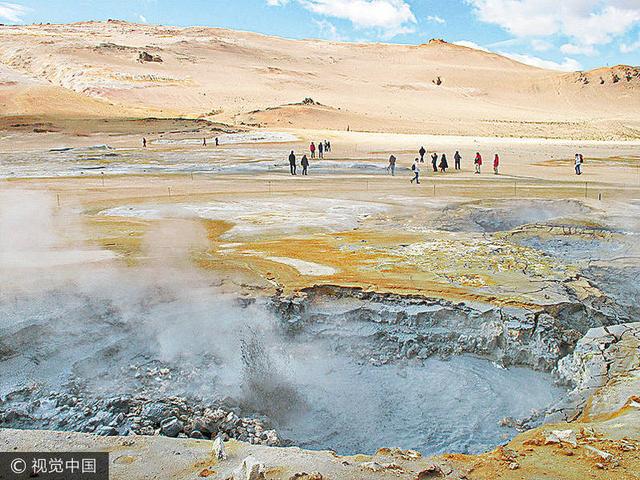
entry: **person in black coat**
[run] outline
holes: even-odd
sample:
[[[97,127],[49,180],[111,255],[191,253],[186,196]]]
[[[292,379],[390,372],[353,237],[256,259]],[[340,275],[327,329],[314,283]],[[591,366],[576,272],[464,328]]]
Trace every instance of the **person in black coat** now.
[[[432,156],[431,155],[432,161],[432,167],[434,172],[438,172],[437,161],[438,163],[438,157],[437,153],[434,152]]]
[[[289,158],[290,169],[291,175],[296,175],[296,168],[297,170],[296,163],[296,157],[294,153],[294,151],[291,151]]]
[[[446,173],[446,169],[448,168],[448,162],[446,156],[446,154],[442,154],[441,160],[439,165],[441,173]]]

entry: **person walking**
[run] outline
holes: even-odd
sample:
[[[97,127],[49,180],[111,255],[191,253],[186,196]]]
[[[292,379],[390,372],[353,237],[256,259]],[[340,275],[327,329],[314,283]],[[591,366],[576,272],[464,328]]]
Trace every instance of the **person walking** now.
[[[315,144],[312,141],[309,148],[311,156],[311,158],[315,158],[315,154],[316,148]]]
[[[330,141],[327,141],[327,146],[326,151],[331,152],[332,150],[332,149]]]
[[[205,147],[207,146],[207,142],[206,138],[207,137],[203,138],[203,146]]]
[[[215,146],[219,146],[219,139],[217,136],[215,139]]]
[[[322,141],[318,143],[318,152],[319,158],[323,159],[324,147]]]
[[[437,165],[438,161],[438,157],[437,153],[434,152],[431,157],[432,161],[431,162],[433,171],[437,173],[438,171]]]
[[[479,152],[477,152],[475,158],[474,162],[475,168],[475,172],[476,174],[480,174],[481,172],[482,161],[482,157]]]
[[[456,170],[460,170],[461,168],[461,160],[462,158],[459,152],[460,151],[456,151],[454,155],[454,167]]]
[[[301,160],[302,171],[302,175],[308,175],[309,160],[308,159],[306,155],[303,155],[302,159]]]
[[[291,152],[289,156],[290,171],[291,175],[296,175],[296,169],[297,171],[296,162],[296,157],[293,150]]]
[[[414,181],[418,184],[420,184],[419,177],[420,169],[419,164],[419,160],[420,159],[416,158],[413,165],[412,166],[412,170],[415,176],[411,179],[411,183],[415,182]]]
[[[446,156],[443,152],[439,166],[442,173],[446,173],[446,169],[448,168],[448,162]]]
[[[395,176],[396,162],[397,158],[393,155],[391,155],[389,159],[389,164],[387,168],[387,172],[391,174],[393,176]]]
[[[494,173],[496,175],[500,174],[499,173],[499,168],[500,162],[499,155],[497,154],[495,154],[493,165]]]
[[[581,175],[582,173],[582,168],[583,158],[581,154],[576,153],[575,158],[575,171],[576,175]]]
[[[426,150],[425,150],[424,146],[421,146],[421,147],[418,153],[419,153],[420,157],[420,162],[423,163],[424,163],[424,155],[426,154]]]
[[[143,148],[146,148],[147,146],[147,141],[145,137],[143,137],[142,142]]]

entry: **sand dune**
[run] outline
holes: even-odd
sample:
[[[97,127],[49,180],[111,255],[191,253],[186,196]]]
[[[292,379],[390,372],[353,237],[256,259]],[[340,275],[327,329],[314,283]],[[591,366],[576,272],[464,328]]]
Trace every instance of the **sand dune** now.
[[[640,69],[622,66],[586,72],[564,73],[532,67],[501,56],[435,40],[423,45],[355,44],[310,40],[299,41],[213,28],[179,28],[110,21],[62,25],[0,26],[0,103],[3,115],[53,115],[113,117],[178,116],[205,118],[230,124],[327,129],[445,134],[586,138],[636,138],[640,136]],[[320,105],[299,105],[308,96]]]

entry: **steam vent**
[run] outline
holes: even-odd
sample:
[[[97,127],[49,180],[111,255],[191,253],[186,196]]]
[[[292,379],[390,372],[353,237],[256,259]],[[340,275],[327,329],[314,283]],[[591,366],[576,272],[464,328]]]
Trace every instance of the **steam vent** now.
[[[51,1],[57,14],[18,3],[0,3],[0,81],[0,478],[155,480],[427,480],[640,480],[640,69],[626,64],[640,20],[623,33],[606,30],[601,10],[593,10],[587,31],[600,30],[620,66],[591,68],[612,62],[585,32],[580,43],[563,29],[583,13],[545,11],[559,36],[544,38],[548,60],[533,65],[529,55],[482,47],[487,29],[529,46],[514,29],[487,23],[483,0],[445,6],[439,16],[410,0],[215,2],[216,18],[194,1],[183,2],[196,17],[168,11],[167,2],[143,2],[134,9],[140,22],[87,20],[96,15],[119,16],[111,0],[95,11],[61,0]],[[465,9],[474,41],[453,41],[451,9]],[[640,8],[612,1],[607,9],[640,19]],[[591,48],[590,54],[553,56],[560,37],[567,39],[562,52]],[[242,4],[249,14],[231,15]],[[211,26],[173,27],[154,23]],[[51,468],[60,457],[62,473]]]

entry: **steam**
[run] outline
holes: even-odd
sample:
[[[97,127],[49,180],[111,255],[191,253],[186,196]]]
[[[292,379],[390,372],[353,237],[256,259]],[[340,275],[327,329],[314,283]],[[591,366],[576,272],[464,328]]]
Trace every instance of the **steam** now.
[[[0,193],[0,298],[0,396],[35,382],[48,390],[64,389],[71,379],[92,395],[103,396],[144,393],[149,399],[177,395],[189,397],[192,401],[231,398],[244,409],[242,414],[261,413],[276,421],[279,430],[308,448],[336,448],[342,453],[372,451],[384,445],[442,451],[449,448],[464,452],[472,446],[494,446],[502,432],[496,427],[497,417],[525,415],[530,405],[541,406],[555,397],[548,380],[531,371],[508,372],[492,367],[490,363],[462,358],[449,362],[430,360],[428,365],[385,365],[377,368],[348,356],[350,343],[367,334],[368,327],[346,319],[342,329],[329,324],[326,332],[288,337],[279,330],[279,322],[259,297],[247,306],[230,293],[223,280],[193,265],[193,254],[205,254],[208,247],[207,233],[198,220],[180,218],[149,221],[150,228],[142,243],[142,261],[134,267],[126,267],[116,255],[87,243],[89,236],[81,222],[81,205],[58,207],[54,196],[39,192],[5,190]],[[170,370],[167,381],[146,372],[157,367]],[[470,381],[487,389],[469,388]],[[496,422],[486,420],[489,411]],[[447,432],[437,430],[446,424]]]
[[[276,372],[273,356],[278,339],[274,318],[261,302],[242,307],[235,296],[222,291],[219,278],[192,265],[193,254],[206,251],[208,244],[206,229],[199,222],[184,219],[166,220],[152,225],[142,242],[142,263],[133,268],[125,266],[111,253],[77,240],[90,237],[78,219],[77,208],[58,208],[54,196],[39,192],[8,190],[0,192],[0,280],[3,286],[0,296],[1,341],[12,353],[11,367],[17,372],[4,387],[8,389],[37,380],[46,383],[60,382],[57,372],[100,378],[92,387],[95,392],[133,388],[132,373],[126,374],[129,364],[144,366],[150,362],[173,366],[181,372],[173,393],[206,397],[233,396],[250,407],[264,412],[295,397],[292,387],[287,387],[284,375]],[[36,351],[48,352],[38,358],[38,366],[31,358]],[[38,377],[37,369],[57,374]],[[9,346],[11,336],[24,342]],[[34,332],[46,332],[44,338]],[[278,396],[280,391],[287,392],[282,398]]]

